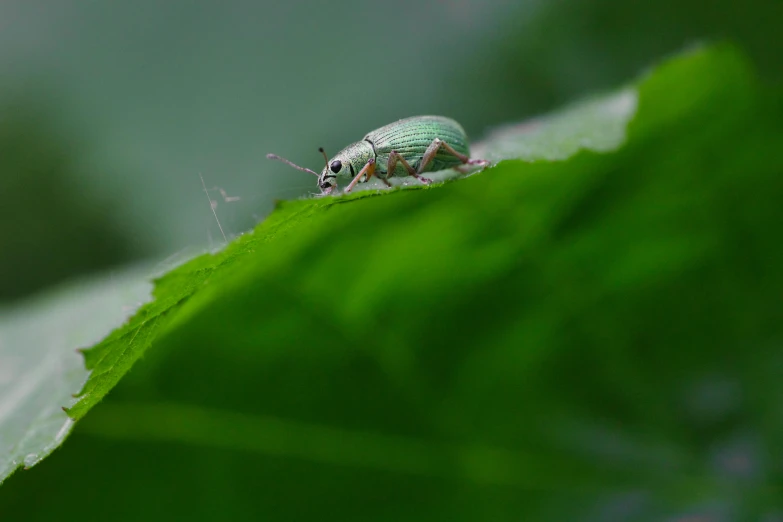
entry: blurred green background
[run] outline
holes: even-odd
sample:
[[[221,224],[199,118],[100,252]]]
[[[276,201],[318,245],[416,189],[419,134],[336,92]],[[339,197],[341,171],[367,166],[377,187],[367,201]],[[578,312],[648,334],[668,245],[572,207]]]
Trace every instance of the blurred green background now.
[[[113,2],[6,0],[0,6],[0,301],[10,301],[75,275],[145,257],[163,259],[188,249],[220,244],[222,240],[199,179],[242,199],[226,204],[214,190],[218,215],[228,234],[240,234],[265,216],[276,198],[292,198],[316,190],[310,176],[265,159],[265,153],[274,152],[317,169],[319,145],[331,153],[374,128],[398,118],[423,113],[441,113],[460,120],[475,140],[495,124],[522,119],[634,77],[655,59],[702,39],[733,38],[750,54],[766,77],[777,82],[783,77],[783,41],[778,34],[783,16],[783,3],[774,0],[665,2],[441,0],[302,2],[121,1]]]

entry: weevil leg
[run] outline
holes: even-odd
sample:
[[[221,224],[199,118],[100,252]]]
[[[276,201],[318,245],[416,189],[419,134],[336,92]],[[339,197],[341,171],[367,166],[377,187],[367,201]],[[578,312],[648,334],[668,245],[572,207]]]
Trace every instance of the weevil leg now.
[[[390,176],[388,172],[387,172],[385,177],[381,177],[381,172],[377,171],[375,174],[376,178],[382,181],[386,186],[390,188],[393,185],[387,180]]]
[[[367,175],[367,181],[374,175],[375,171],[375,158],[370,158],[363,168],[360,171],[346,188],[343,192],[350,192],[353,188],[366,173]]]
[[[467,156],[458,152],[449,145],[438,138],[436,138],[427,148],[418,169],[419,173],[423,172],[426,167],[433,159],[441,148],[445,149],[449,153],[459,159],[463,164],[470,165],[480,165],[484,167],[490,163],[485,160],[471,159]],[[466,172],[457,167],[456,170],[463,173]]]
[[[408,174],[416,178],[424,184],[430,184],[431,180],[420,175],[400,154],[395,151],[390,151],[387,167],[387,177],[391,176],[395,172],[397,161],[401,162],[405,169],[407,170]]]

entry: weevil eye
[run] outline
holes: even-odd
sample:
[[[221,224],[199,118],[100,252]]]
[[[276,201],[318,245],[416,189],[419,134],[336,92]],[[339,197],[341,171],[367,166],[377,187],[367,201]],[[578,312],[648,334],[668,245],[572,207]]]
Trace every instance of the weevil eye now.
[[[342,164],[340,160],[336,160],[331,163],[330,168],[333,173],[338,173],[341,169],[342,168]]]

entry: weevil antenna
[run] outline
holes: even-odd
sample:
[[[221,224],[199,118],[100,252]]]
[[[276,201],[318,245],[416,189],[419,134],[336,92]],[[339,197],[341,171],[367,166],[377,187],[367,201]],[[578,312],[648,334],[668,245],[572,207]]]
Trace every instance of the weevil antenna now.
[[[286,159],[281,157],[274,154],[266,154],[267,159],[273,159],[281,161],[301,171],[307,172],[313,174],[318,178],[319,174],[311,170],[297,165]]]
[[[325,161],[325,164],[328,171],[329,166],[329,162],[328,157],[322,147],[321,148],[320,146],[319,151],[323,156]]]

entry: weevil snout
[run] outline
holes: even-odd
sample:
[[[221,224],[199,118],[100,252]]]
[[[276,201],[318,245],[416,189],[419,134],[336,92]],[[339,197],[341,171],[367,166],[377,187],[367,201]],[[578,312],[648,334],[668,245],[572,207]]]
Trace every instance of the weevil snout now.
[[[334,188],[334,184],[330,181],[332,180],[328,180],[319,183],[319,187],[324,195],[326,195],[330,193]]]

